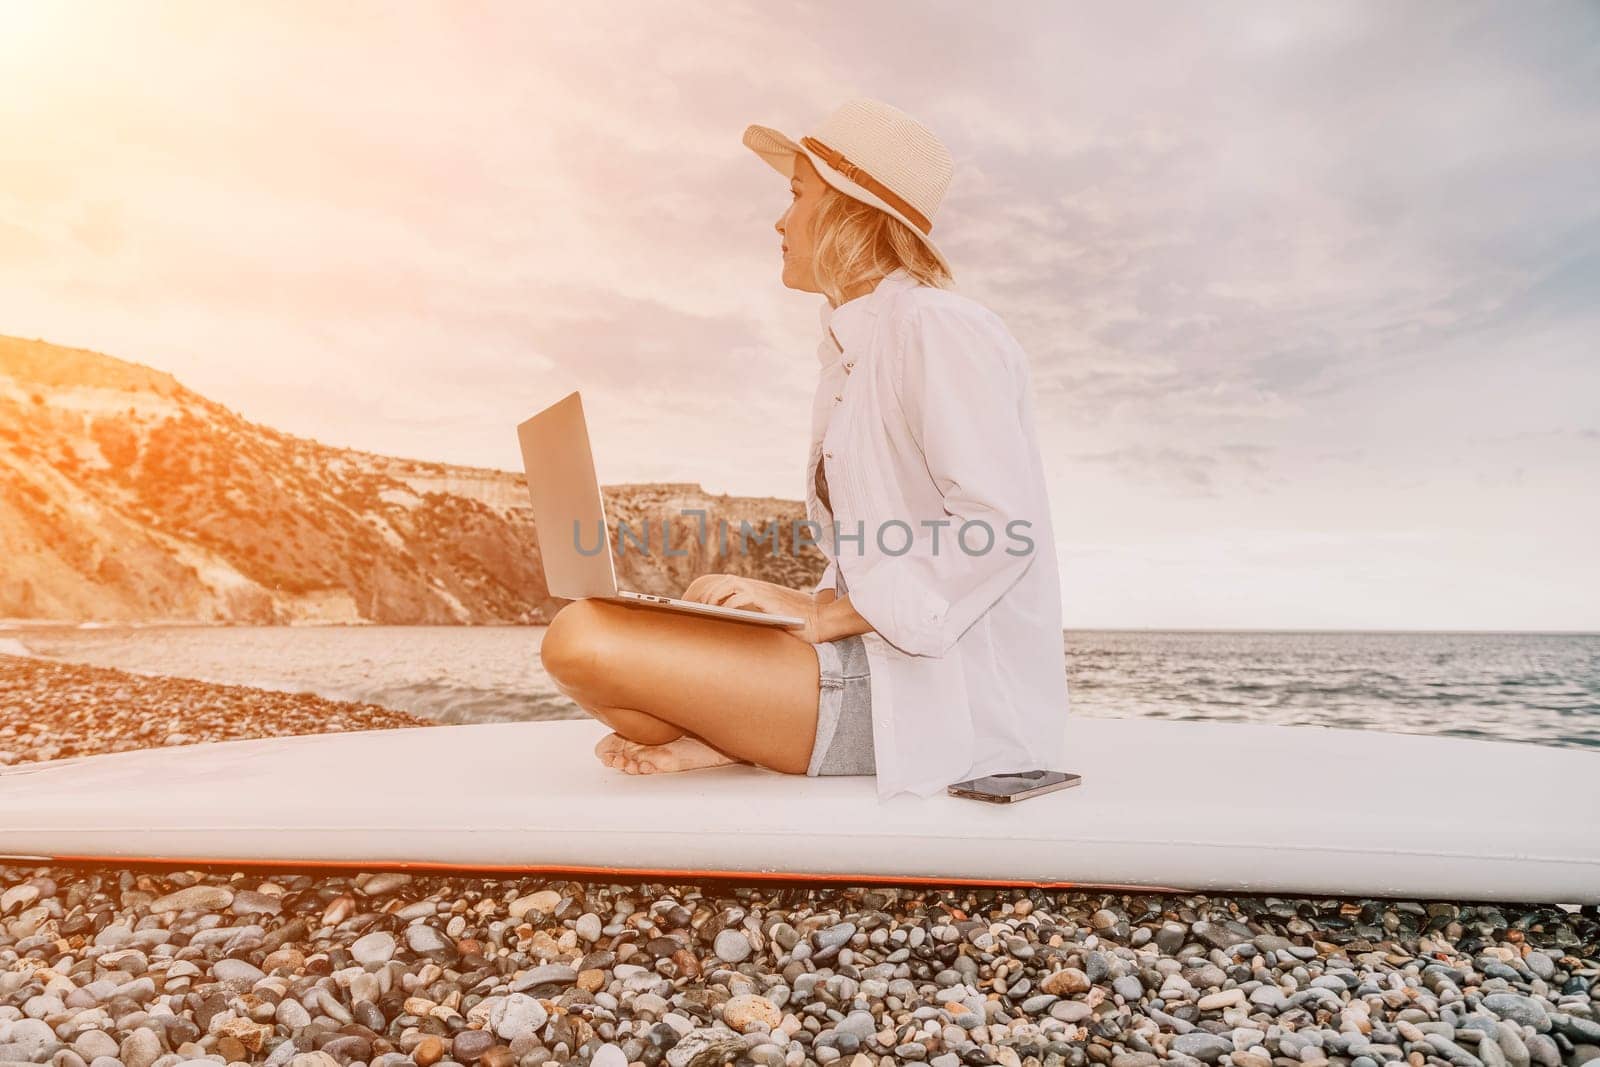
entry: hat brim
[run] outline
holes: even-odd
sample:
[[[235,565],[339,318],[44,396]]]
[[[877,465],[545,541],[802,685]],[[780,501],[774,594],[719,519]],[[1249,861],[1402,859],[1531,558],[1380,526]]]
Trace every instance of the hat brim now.
[[[803,152],[826,183],[846,195],[877,208],[906,225],[917,236],[950,276],[954,273],[948,261],[935,243],[901,212],[864,187],[849,179],[815,154],[776,129],[759,125],[749,125],[743,135],[742,142],[786,178],[793,178],[796,154]]]

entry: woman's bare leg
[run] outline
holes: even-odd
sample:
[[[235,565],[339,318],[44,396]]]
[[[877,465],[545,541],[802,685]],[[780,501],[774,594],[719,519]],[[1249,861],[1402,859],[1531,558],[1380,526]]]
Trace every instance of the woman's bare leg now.
[[[558,612],[545,634],[540,652],[545,668],[558,688],[615,730],[624,742],[653,750],[644,762],[670,762],[663,751],[687,735],[719,753],[787,773],[805,773],[815,735],[818,697],[818,662],[811,645],[782,630],[599,600],[578,600]],[[694,749],[687,741],[679,751]]]
[[[635,743],[653,745],[665,744],[684,736],[687,732],[680,728],[646,713],[627,708],[599,706],[589,706],[581,696],[568,693],[581,706],[624,738]]]
[[[744,761],[717,750],[692,734],[632,709],[587,707],[581,701],[576,701],[598,719],[616,731],[606,735],[595,746],[595,754],[605,765],[634,774],[691,769]],[[651,726],[635,726],[641,722],[659,726],[665,739],[659,742],[639,740],[641,736],[652,737]]]
[[[556,687],[600,721],[611,727],[614,732],[603,736],[595,747],[596,756],[608,766],[631,773],[652,773],[658,770],[682,770],[742,761],[712,748],[680,728],[633,709],[596,706],[558,682]]]

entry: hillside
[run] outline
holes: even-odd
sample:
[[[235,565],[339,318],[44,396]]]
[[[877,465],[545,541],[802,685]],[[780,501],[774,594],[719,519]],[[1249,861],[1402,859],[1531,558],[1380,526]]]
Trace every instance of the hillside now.
[[[397,458],[327,446],[252,423],[156,370],[96,353],[0,336],[0,617],[67,621],[441,624],[546,622],[564,602],[547,593],[523,474]],[[805,517],[800,501],[708,495],[695,483],[606,486],[607,518],[658,531],[663,518],[672,524],[675,558],[630,548],[618,557],[619,580],[640,591],[676,595],[698,574],[722,570],[798,587],[817,581],[824,563],[820,552],[739,555],[736,536],[726,559],[720,554],[715,522],[762,524]],[[712,530],[703,548],[694,541],[698,519],[678,515],[685,508],[705,508]]]

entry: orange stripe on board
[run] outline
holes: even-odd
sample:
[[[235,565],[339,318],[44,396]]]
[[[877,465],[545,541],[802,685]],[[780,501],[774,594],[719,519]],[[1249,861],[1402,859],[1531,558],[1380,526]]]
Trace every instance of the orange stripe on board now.
[[[888,875],[724,870],[632,868],[574,865],[511,864],[467,864],[426,861],[394,861],[320,860],[58,855],[46,861],[65,864],[195,866],[219,866],[305,870],[354,871],[382,870],[439,872],[449,874],[528,874],[585,877],[626,876],[663,880],[704,878],[749,881],[796,881],[825,883],[1038,888],[1045,889],[1102,889],[1136,892],[1179,893],[1186,890],[1170,887],[1073,882]]]

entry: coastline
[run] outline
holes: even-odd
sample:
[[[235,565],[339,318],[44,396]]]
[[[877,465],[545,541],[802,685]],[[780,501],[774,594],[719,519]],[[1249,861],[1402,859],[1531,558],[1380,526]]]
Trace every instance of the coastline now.
[[[807,1063],[1120,1067],[1378,1067],[1562,1067],[1600,1059],[1600,916],[1545,906],[1004,890],[595,883],[527,878],[87,868],[0,864],[0,1060],[82,1067],[176,1067],[185,1061],[295,1063],[295,1067],[592,1064],[693,1067],[730,1062],[795,1067]],[[433,724],[375,705],[0,654],[0,765],[190,742]]]
[[[353,730],[437,725],[431,721],[373,704],[327,700],[309,693],[290,693],[247,686],[225,685],[66,662],[48,658],[0,653],[0,765],[170,745]]]

